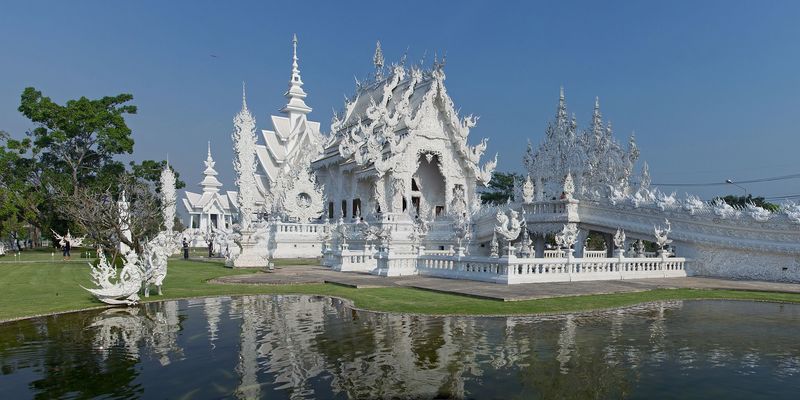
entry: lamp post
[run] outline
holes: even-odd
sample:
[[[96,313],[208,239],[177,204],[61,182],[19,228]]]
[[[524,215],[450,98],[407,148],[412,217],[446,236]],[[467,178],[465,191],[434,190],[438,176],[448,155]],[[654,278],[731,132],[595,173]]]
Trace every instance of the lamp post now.
[[[736,183],[730,179],[726,179],[725,183],[734,185],[735,186],[741,189],[745,192],[745,196],[746,198],[749,193],[746,188]]]

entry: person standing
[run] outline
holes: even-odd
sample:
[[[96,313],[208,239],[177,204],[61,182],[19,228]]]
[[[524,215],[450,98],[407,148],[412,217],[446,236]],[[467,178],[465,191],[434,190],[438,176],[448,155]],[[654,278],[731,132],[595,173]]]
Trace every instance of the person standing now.
[[[183,248],[183,258],[186,260],[188,260],[189,256],[189,247],[186,238],[183,238],[182,244]]]
[[[71,244],[69,240],[65,240],[63,248],[63,259],[64,261],[69,260],[71,256],[70,253],[71,248]]]

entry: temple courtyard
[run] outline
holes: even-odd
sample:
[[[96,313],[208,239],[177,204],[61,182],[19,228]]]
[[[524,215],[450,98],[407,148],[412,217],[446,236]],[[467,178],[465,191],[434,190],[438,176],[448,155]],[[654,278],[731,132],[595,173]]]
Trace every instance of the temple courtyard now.
[[[358,289],[400,287],[411,288],[483,299],[506,301],[520,301],[564,297],[642,292],[657,289],[737,290],[800,294],[800,284],[775,282],[733,280],[699,276],[674,278],[591,281],[571,282],[533,283],[507,286],[475,281],[439,278],[419,275],[395,277],[382,277],[367,273],[341,273],[322,266],[310,265],[297,265],[289,267],[277,268],[272,272],[227,276],[214,279],[212,283],[227,284],[273,285],[327,283]]]

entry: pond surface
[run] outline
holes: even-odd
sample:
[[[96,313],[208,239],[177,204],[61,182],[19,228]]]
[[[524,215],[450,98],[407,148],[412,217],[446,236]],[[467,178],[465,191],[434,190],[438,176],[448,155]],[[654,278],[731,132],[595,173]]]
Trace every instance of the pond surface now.
[[[182,399],[234,398],[583,398],[741,398],[796,399],[800,390],[800,305],[746,302],[696,301],[657,303],[595,314],[500,318],[430,317],[377,314],[350,310],[338,300],[319,297],[275,296],[227,297],[145,304],[137,308],[82,312],[0,324],[0,392],[3,399],[44,398],[159,398]]]

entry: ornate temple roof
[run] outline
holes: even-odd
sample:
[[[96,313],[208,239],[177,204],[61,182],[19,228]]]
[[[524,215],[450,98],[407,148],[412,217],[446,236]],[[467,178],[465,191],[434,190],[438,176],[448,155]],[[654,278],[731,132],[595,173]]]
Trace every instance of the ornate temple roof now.
[[[272,130],[266,129],[262,130],[264,145],[256,145],[256,154],[260,167],[258,172],[266,181],[260,183],[265,191],[275,183],[282,171],[286,171],[298,162],[297,157],[306,152],[317,153],[321,150],[322,136],[319,122],[309,121],[306,115],[313,110],[304,102],[308,94],[302,89],[303,84],[299,68],[297,52],[297,39],[294,35],[293,42],[292,69],[288,89],[284,95],[288,100],[287,104],[280,110],[285,116],[270,116]]]
[[[415,135],[423,134],[430,139],[438,138],[448,140],[467,167],[480,183],[487,185],[497,161],[490,161],[481,167],[478,163],[486,148],[486,139],[471,147],[467,142],[470,129],[476,125],[477,118],[472,116],[460,117],[444,85],[444,62],[434,61],[432,69],[424,70],[416,65],[406,68],[403,61],[390,67],[390,73],[384,76],[382,51],[379,42],[374,59],[376,70],[373,81],[362,84],[358,82],[355,94],[345,102],[344,111],[334,116],[331,128],[331,135],[323,156],[314,163],[315,168],[333,163],[354,165],[365,171],[375,171],[379,176],[396,167],[401,158],[395,156],[402,153]]]
[[[529,142],[524,161],[530,177],[535,180],[538,191],[543,195],[544,199],[559,198],[565,176],[569,173],[574,177],[578,197],[595,197],[609,194],[614,191],[625,192],[629,191],[634,165],[638,159],[639,153],[633,134],[629,140],[626,149],[614,138],[610,122],[604,125],[598,97],[596,98],[590,125],[587,129],[579,131],[575,116],[569,117],[563,88],[561,90],[555,118],[548,125],[542,143],[535,149]]]

